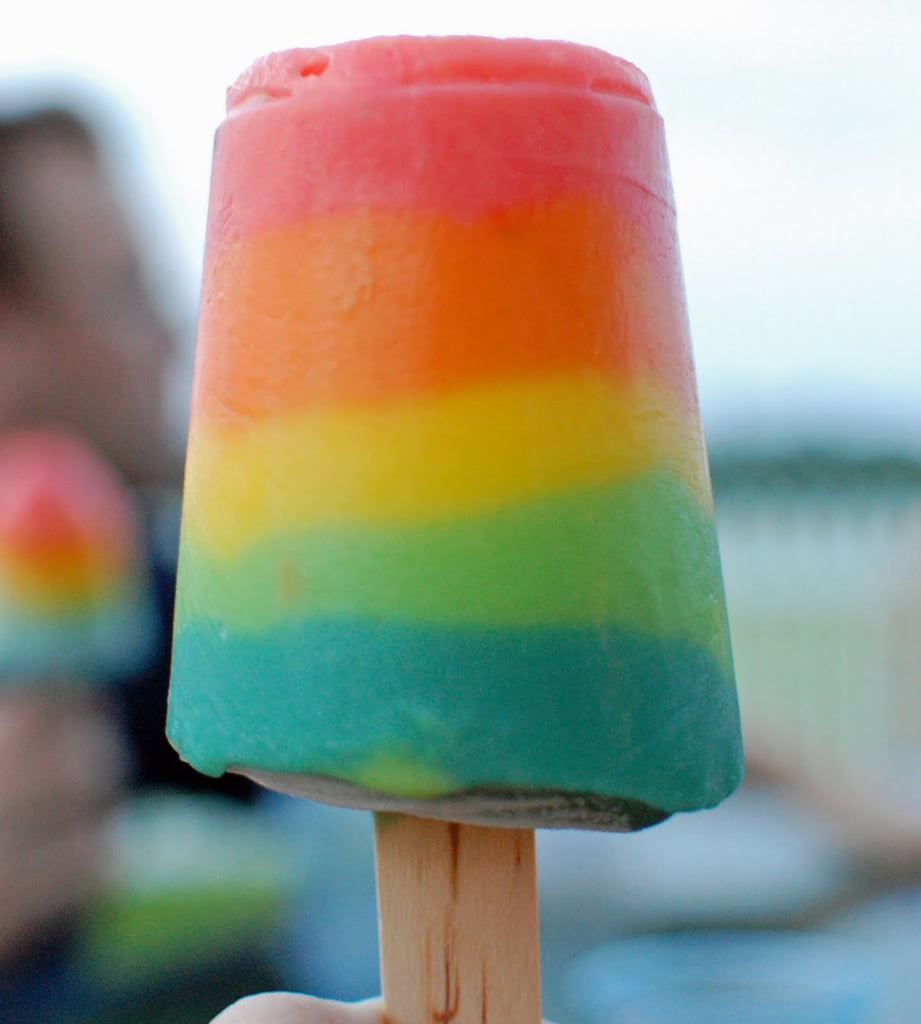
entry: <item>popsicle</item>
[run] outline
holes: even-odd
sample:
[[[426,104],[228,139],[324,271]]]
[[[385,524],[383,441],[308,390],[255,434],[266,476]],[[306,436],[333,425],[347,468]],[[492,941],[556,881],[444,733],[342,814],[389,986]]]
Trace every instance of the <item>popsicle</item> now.
[[[125,488],[115,472],[88,444],[69,432],[58,428],[15,431],[0,437],[0,686],[66,682],[73,684],[108,683],[143,666],[153,652],[156,623],[134,510]]]
[[[228,91],[228,115],[216,135],[186,475],[168,732],[180,755],[207,774],[239,771],[277,789],[333,803],[483,824],[631,829],[720,802],[742,774],[739,723],[705,449],[701,432],[663,129],[645,76],[631,64],[587,46],[527,40],[400,37],[275,53],[255,63]]]

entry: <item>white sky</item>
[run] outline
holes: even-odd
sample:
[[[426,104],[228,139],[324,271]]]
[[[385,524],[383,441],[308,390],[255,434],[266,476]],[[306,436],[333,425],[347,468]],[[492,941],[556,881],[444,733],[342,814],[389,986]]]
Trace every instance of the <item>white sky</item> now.
[[[253,58],[271,50],[385,33],[469,32],[566,38],[601,46],[635,62],[648,74],[666,122],[704,416],[712,430],[722,431],[762,409],[783,417],[792,403],[801,419],[857,409],[895,419],[890,429],[912,432],[921,447],[921,171],[921,2],[909,0],[560,0],[552,5],[533,0],[466,0],[456,3],[404,0],[262,0],[245,4],[168,1],[143,6],[94,0],[28,4],[19,1],[4,15],[0,43],[0,97],[24,76],[78,77],[112,94],[137,130],[159,203],[158,212],[179,253],[181,282],[194,295],[204,231],[212,136],[223,111],[224,89]]]

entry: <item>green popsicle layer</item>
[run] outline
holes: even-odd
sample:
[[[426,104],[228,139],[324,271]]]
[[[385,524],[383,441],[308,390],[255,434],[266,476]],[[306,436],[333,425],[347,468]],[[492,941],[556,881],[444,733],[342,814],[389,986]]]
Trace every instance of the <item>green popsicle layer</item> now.
[[[232,630],[259,632],[296,619],[354,614],[411,623],[528,627],[613,623],[650,634],[663,633],[697,644],[726,669],[729,661],[718,551],[710,513],[703,509],[677,474],[657,470],[634,480],[554,495],[460,519],[418,524],[341,525],[270,537],[233,560],[212,559],[190,542],[183,543],[177,625],[205,615]]]

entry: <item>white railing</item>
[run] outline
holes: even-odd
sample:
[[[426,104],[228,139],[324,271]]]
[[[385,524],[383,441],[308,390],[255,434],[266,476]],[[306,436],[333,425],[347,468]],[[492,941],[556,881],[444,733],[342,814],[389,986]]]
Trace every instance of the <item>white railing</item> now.
[[[888,771],[894,760],[921,752],[921,498],[907,501],[905,495],[804,487],[802,491],[785,487],[774,491],[761,489],[718,502],[717,519],[743,721],[750,729],[770,729],[801,762],[832,757],[851,763],[855,768]]]

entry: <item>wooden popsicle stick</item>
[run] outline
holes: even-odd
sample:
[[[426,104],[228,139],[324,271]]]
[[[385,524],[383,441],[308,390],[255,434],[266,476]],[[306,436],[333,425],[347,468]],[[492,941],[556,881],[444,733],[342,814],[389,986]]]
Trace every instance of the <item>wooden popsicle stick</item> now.
[[[533,831],[457,824],[379,812],[375,817],[375,840],[382,985],[386,1018],[390,1024],[541,1024],[539,947]]]

